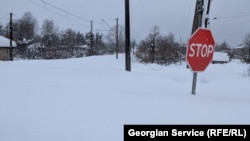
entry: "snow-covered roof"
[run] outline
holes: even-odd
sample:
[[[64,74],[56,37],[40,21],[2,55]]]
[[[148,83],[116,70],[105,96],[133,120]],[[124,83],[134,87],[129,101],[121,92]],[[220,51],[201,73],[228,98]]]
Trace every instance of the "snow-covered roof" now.
[[[10,45],[10,40],[9,39],[2,36],[0,36],[0,48],[3,47],[9,47]],[[16,47],[16,44],[13,40],[12,43],[12,47]]]
[[[82,45],[79,47],[86,49],[88,48],[88,45]]]
[[[232,48],[233,49],[240,49],[245,47],[245,45],[243,44],[241,44],[237,46]]]
[[[228,62],[229,61],[229,57],[227,53],[219,52],[214,52],[213,59],[213,61],[224,61]]]

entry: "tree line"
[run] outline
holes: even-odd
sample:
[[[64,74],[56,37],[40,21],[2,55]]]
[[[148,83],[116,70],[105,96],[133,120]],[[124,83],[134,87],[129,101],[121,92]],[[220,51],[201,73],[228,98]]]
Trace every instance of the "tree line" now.
[[[92,32],[82,33],[80,31],[76,31],[70,28],[64,30],[60,30],[56,25],[53,20],[47,19],[44,20],[41,28],[38,27],[38,24],[36,19],[31,12],[27,12],[19,19],[13,20],[13,40],[16,41],[18,47],[15,50],[15,56],[19,58],[30,59],[56,59],[78,57],[95,55],[110,54],[114,53],[115,49],[116,38],[115,31],[116,27],[112,27],[106,36],[97,32],[96,33]],[[122,48],[124,41],[124,28],[119,24],[119,52],[125,51]],[[9,38],[10,30],[9,23],[5,27],[1,26],[0,30],[0,34],[5,37]],[[39,33],[40,28],[41,30]]]
[[[13,22],[13,40],[16,41],[18,46],[14,52],[16,57],[26,59],[57,59],[88,56],[94,55],[113,54],[116,50],[116,36],[118,39],[118,51],[123,53],[125,50],[125,30],[122,25],[118,25],[118,36],[116,33],[116,26],[111,27],[111,28],[106,35],[101,34],[97,32],[95,33],[91,32],[83,33],[74,30],[70,28],[63,30],[59,30],[53,20],[46,19],[44,20],[41,28],[39,28],[36,18],[32,14],[31,12],[27,12],[19,19],[15,19]],[[163,65],[168,65],[185,59],[186,51],[186,44],[177,42],[175,39],[175,35],[171,32],[166,35],[161,34],[159,26],[153,26],[146,38],[142,40],[138,43],[134,40],[131,41],[131,53],[132,51],[141,63],[155,63]],[[245,47],[234,52],[230,48],[226,41],[221,44],[216,44],[216,51],[223,51],[228,53],[231,58],[240,56],[246,62],[250,62],[250,32],[245,37],[243,43]],[[6,26],[0,26],[0,35],[4,36],[8,38],[10,28],[8,23]]]
[[[15,19],[13,22],[13,40],[16,41],[18,46],[15,50],[15,56],[19,58],[30,59],[56,59],[78,57],[96,55],[111,54],[115,53],[116,49],[116,26],[113,26],[105,36],[99,33],[88,32],[84,34],[80,32],[69,28],[65,30],[59,30],[54,21],[49,19],[45,19],[41,27],[39,27],[36,19],[31,12],[27,12],[19,19]],[[156,25],[152,30],[152,31],[145,40],[142,40],[138,45],[135,40],[131,40],[131,52],[133,51],[141,62],[148,63],[153,63],[166,64],[175,63],[179,58],[179,56],[185,54],[184,48],[181,50],[179,50],[179,44],[175,41],[173,33],[171,33],[167,36],[160,35],[160,30]],[[119,52],[125,52],[125,30],[122,25],[118,25],[118,47]],[[0,33],[4,35],[5,37],[9,37],[9,24],[7,24]],[[152,44],[152,38],[154,41]]]

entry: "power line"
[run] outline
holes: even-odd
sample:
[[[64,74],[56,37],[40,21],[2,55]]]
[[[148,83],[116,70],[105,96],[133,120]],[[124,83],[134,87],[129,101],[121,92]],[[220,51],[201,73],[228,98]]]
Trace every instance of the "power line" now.
[[[37,3],[30,0],[27,0],[34,5],[35,5],[42,8],[46,9],[51,12],[55,14],[64,18],[68,19],[68,17],[65,17],[65,15],[60,14],[57,12],[50,10],[52,9],[47,8],[43,5],[41,5]]]
[[[81,20],[89,23],[90,22],[93,24],[103,24],[103,22],[99,22],[84,18],[77,15],[68,11],[58,7],[50,3],[45,1],[46,0],[39,0],[43,2],[45,8],[45,5],[47,5],[51,7],[64,13],[67,15],[67,19],[70,15],[71,16]],[[79,22],[74,21],[74,22],[79,24]],[[71,20],[72,22],[72,19]]]
[[[0,14],[3,16],[0,16],[0,19],[5,19],[5,20],[9,19],[8,15],[9,17],[9,13],[5,14]]]
[[[250,17],[250,15],[233,15],[235,16],[231,16],[217,17],[212,18],[215,19],[222,19],[233,18],[237,18],[246,17]]]
[[[102,18],[102,22],[106,23],[104,24],[107,25],[111,30],[112,27],[103,19]]]
[[[68,20],[76,24],[81,25],[83,24],[70,18],[69,17],[67,14],[66,16],[52,10],[46,7],[44,6],[46,5],[42,5],[30,0],[26,0],[28,1],[32,4],[45,9],[52,13],[53,13]]]
[[[58,7],[54,5],[43,0],[39,0],[41,1],[45,4],[43,5],[47,5],[60,11],[66,14],[67,16],[70,15],[74,17],[87,22],[91,22],[92,20],[81,17],[68,11]]]
[[[112,27],[102,19],[101,22],[93,21],[89,19],[81,17],[73,13],[61,8],[50,3],[45,1],[46,0],[39,0],[44,4],[40,4],[31,0],[26,0],[33,4],[40,7],[44,8],[53,13],[60,16],[65,18],[77,24],[82,25],[81,23],[76,21],[71,18],[69,18],[70,16],[83,21],[86,22],[93,22],[93,24],[98,24],[103,26],[104,28],[104,24],[110,28]],[[52,10],[48,8],[49,7],[54,9],[56,10]],[[58,12],[62,12],[63,13],[58,13]],[[47,8],[46,6],[47,5]]]

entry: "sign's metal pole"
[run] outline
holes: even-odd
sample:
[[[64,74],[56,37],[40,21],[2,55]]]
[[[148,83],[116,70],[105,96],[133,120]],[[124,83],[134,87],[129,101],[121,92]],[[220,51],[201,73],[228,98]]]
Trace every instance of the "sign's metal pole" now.
[[[202,26],[203,24],[203,20],[204,12],[203,14],[204,10],[203,7],[205,3],[204,4],[204,0],[197,0],[196,3],[196,8],[194,18],[192,32],[193,34],[194,32],[197,28]],[[197,76],[197,72],[194,72],[193,75],[192,91],[193,96],[194,95],[196,94],[196,90]],[[206,12],[206,16],[208,16],[210,8],[211,0],[208,0]],[[208,18],[206,17],[204,22],[205,28],[207,28],[208,22]]]
[[[194,33],[197,28],[202,26],[202,18],[203,12],[202,8],[204,3],[204,0],[197,0],[196,2],[196,6],[194,18],[192,30],[192,34]],[[197,72],[193,73],[193,77],[192,90],[192,94],[195,95],[196,93],[196,87],[197,77],[197,73],[195,73]]]
[[[193,77],[192,90],[192,94],[195,95],[196,94],[196,90],[197,76],[197,72],[195,72],[194,74],[193,72]]]

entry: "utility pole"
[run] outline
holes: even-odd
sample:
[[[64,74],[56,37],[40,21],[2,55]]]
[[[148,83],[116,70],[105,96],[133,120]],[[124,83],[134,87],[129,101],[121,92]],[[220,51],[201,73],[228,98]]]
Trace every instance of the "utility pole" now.
[[[248,53],[249,53],[248,56],[248,63],[250,63],[250,43],[248,43],[248,50],[249,48]]]
[[[182,38],[180,37],[179,50],[179,55],[180,59],[179,57],[180,61],[179,59],[180,63],[180,67],[182,64],[182,59],[181,61],[182,55],[181,53],[182,49]]]
[[[10,42],[9,55],[11,62],[13,60],[13,56],[12,47],[13,33],[13,29],[12,20],[12,15],[14,14],[10,13]]]
[[[196,0],[196,4],[194,17],[193,22],[192,33],[190,34],[193,34],[196,30],[198,28],[202,26],[202,22],[203,10],[204,0]]]
[[[155,41],[156,35],[154,33],[151,45],[152,49],[152,60],[151,60],[153,64],[155,61]]]
[[[91,19],[91,23],[90,34],[90,55],[94,55],[94,51],[93,42],[94,39],[93,38],[94,34],[93,36],[93,22]]]
[[[118,51],[119,43],[118,38],[119,40],[118,33],[118,18],[116,18],[116,59],[118,59],[118,53],[119,49]]]
[[[208,0],[207,11],[206,12],[205,23],[205,27],[206,29],[209,23],[209,17],[208,17],[210,10],[211,0]]]
[[[93,21],[91,19],[91,27],[90,32],[93,33]]]
[[[131,71],[131,63],[130,48],[130,20],[129,5],[129,0],[125,0],[125,57],[126,71]]]

